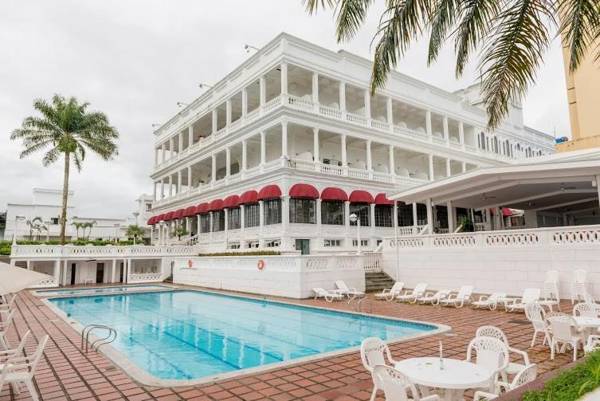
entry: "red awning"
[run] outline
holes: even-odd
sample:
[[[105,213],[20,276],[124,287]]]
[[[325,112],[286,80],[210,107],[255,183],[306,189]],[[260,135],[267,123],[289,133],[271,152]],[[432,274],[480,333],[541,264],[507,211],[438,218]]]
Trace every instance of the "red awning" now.
[[[513,215],[512,209],[508,208],[502,208],[502,213],[503,217],[509,217]]]
[[[389,205],[393,206],[394,205],[394,201],[387,198],[385,193],[380,193],[376,195],[375,200],[374,200],[376,205]]]
[[[253,190],[250,190],[243,193],[240,198],[240,204],[253,204],[258,202],[258,195],[257,191]]]
[[[240,197],[237,195],[231,195],[227,197],[226,197],[223,203],[225,208],[234,208],[239,206],[240,204]]]
[[[349,200],[353,203],[366,203],[370,204],[374,203],[374,200],[372,196],[369,192],[362,190],[354,190],[350,195]]]
[[[326,187],[321,193],[321,199],[324,201],[346,201],[348,200],[348,196],[344,190],[334,187]]]
[[[190,217],[195,215],[196,213],[196,207],[194,206],[190,206],[186,208],[184,213],[183,216],[184,217]]]
[[[317,189],[313,186],[309,184],[298,183],[293,185],[289,190],[289,194],[291,198],[302,199],[309,199],[313,200],[319,198],[319,193]]]
[[[164,222],[165,221],[169,221],[173,220],[173,216],[175,212],[173,211],[169,211],[171,212],[167,212],[163,217]]]
[[[156,216],[155,217],[155,223],[159,223],[160,221],[164,221],[165,214],[161,214]]]
[[[282,193],[278,185],[272,184],[264,187],[259,191],[258,196],[258,200],[267,200],[276,199],[281,197]]]
[[[179,209],[173,213],[173,219],[180,219],[185,216],[184,215],[185,209]]]
[[[209,205],[209,211],[218,211],[223,209],[224,208],[224,204],[223,200],[219,199],[214,199],[216,200],[211,201]]]
[[[207,202],[197,205],[196,210],[196,214],[205,214],[209,212],[210,211],[210,207],[209,203],[205,203]]]
[[[155,224],[156,216],[152,216],[147,222],[147,225],[153,225]]]

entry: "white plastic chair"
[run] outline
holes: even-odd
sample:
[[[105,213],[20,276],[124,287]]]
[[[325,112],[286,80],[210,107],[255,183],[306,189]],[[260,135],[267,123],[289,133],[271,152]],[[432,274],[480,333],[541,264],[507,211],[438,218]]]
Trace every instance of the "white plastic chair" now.
[[[449,297],[440,301],[440,304],[446,306],[453,306],[459,308],[463,307],[465,303],[469,303],[470,302],[473,290],[473,286],[469,285],[462,286],[457,293],[450,294]]]
[[[525,310],[526,305],[533,303],[537,303],[540,297],[541,292],[539,288],[528,288],[525,289],[521,298],[506,298],[503,300],[504,302],[505,309],[510,312],[519,311]]]
[[[336,288],[338,289],[334,290],[336,292],[351,299],[358,297],[366,296],[365,295],[365,293],[357,290],[356,288],[352,288],[348,287],[346,283],[342,280],[335,281]]]
[[[446,289],[435,292],[431,291],[426,293],[422,296],[417,298],[417,303],[426,304],[438,305],[441,301],[445,299],[449,296],[451,291]]]
[[[509,352],[519,355],[520,358],[522,358],[524,363],[509,362],[507,368],[502,373],[503,380],[506,381],[507,379],[506,375],[513,375],[518,373],[531,364],[527,352],[511,347],[505,334],[501,329],[494,326],[480,326],[476,332],[476,337],[490,337],[495,338],[503,342],[506,346]]]
[[[10,346],[6,338],[7,333],[12,323],[15,311],[13,308],[8,314],[6,318],[6,320],[0,322],[0,346],[5,350],[9,349]]]
[[[25,346],[31,334],[32,333],[28,330],[23,336],[17,348],[4,350],[0,351],[0,364],[2,364],[12,357],[23,355],[22,354]]]
[[[582,269],[578,269],[573,272],[573,280],[571,284],[571,300],[573,305],[577,301],[584,300],[587,293],[587,271]]]
[[[1,315],[4,314],[8,313],[13,309],[15,301],[16,301],[17,295],[15,294],[11,295],[7,294],[1,296],[0,299],[3,303],[0,303],[0,320],[3,316]]]
[[[507,294],[503,292],[496,292],[489,295],[481,295],[477,301],[473,301],[470,305],[476,308],[486,308],[492,310],[496,309],[499,302],[506,297]]]
[[[15,356],[8,359],[6,363],[2,366],[0,376],[0,393],[5,383],[6,384],[10,384],[18,389],[21,385],[25,385],[34,401],[39,401],[39,396],[33,383],[33,379],[40,360],[43,355],[44,349],[49,338],[46,334],[39,343],[35,352],[29,356]]]
[[[396,362],[392,357],[389,348],[385,342],[379,338],[375,337],[370,337],[362,340],[360,351],[361,359],[362,363],[366,370],[371,372],[374,386],[370,399],[374,400],[378,390],[383,390],[383,382],[373,374],[375,367],[379,365],[387,365],[394,366]]]
[[[384,289],[382,292],[375,294],[375,299],[379,300],[383,300],[392,301],[396,296],[400,295],[404,287],[404,282],[398,282],[398,281],[394,283],[394,285],[389,289]]]
[[[385,396],[385,401],[439,401],[440,399],[437,394],[421,397],[419,392],[416,387],[407,376],[406,376],[392,367],[383,365],[376,365],[372,373],[373,380],[381,383]],[[410,398],[408,392],[410,392]]]
[[[543,284],[542,295],[542,299],[539,300],[538,303],[543,306],[548,307],[551,312],[555,305],[560,312],[560,296],[558,286],[558,271],[548,271],[546,280]]]
[[[493,372],[493,379],[490,384],[490,391],[493,391],[494,386],[500,374],[507,368],[509,361],[509,351],[504,342],[496,338],[488,337],[475,337],[469,344],[467,348],[467,354],[466,361],[471,362],[474,357],[472,353],[475,353],[475,363]]]
[[[406,302],[415,303],[419,297],[423,296],[428,286],[428,283],[418,283],[413,290],[408,290],[403,294],[396,297],[396,300],[400,302]]]
[[[509,384],[505,381],[501,381],[497,382],[496,387],[496,393],[493,393],[481,391],[476,391],[474,395],[473,401],[492,400],[498,397],[501,391],[503,390],[507,392],[515,389],[523,385],[531,382],[536,379],[537,375],[537,364],[531,364],[519,372],[517,374]]]
[[[569,315],[561,313],[554,313],[552,314],[548,314],[546,318],[549,324],[550,330],[550,334],[551,360],[554,360],[555,353],[557,349],[561,352],[565,351],[567,346],[571,346],[573,349],[573,361],[577,360],[577,351],[581,343],[582,347],[585,343],[585,339],[573,317]],[[560,350],[558,345],[562,345]]]
[[[593,352],[600,348],[600,335],[589,335],[586,343],[584,346],[584,352],[587,354],[591,352]]]
[[[313,293],[314,291],[315,295],[314,299],[320,298],[324,298],[326,301],[331,303],[335,300],[342,300],[343,298],[344,297],[340,294],[336,292],[329,291],[322,288],[313,288]]]
[[[600,317],[600,305],[593,303],[583,302],[576,304],[573,308],[572,312],[573,316],[578,316],[596,318]]]
[[[545,313],[543,309],[538,303],[533,303],[526,306],[525,311],[526,318],[533,324],[534,332],[530,347],[534,347],[539,332],[544,334],[542,345],[545,345],[546,343],[550,344],[550,336],[549,332],[548,325],[545,318]]]

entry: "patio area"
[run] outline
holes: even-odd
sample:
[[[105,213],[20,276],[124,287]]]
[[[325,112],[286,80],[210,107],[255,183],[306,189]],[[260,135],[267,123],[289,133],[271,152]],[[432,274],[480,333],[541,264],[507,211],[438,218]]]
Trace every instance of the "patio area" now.
[[[85,354],[80,350],[80,334],[53,312],[39,299],[25,291],[21,293],[16,305],[15,323],[8,337],[12,344],[17,344],[20,337],[29,329],[37,341],[46,333],[51,337],[35,377],[36,385],[42,400],[94,400],[105,401],[123,399],[139,401],[146,400],[310,400],[314,401],[337,400],[369,400],[372,384],[371,377],[362,366],[359,351],[320,360],[294,364],[287,367],[192,387],[158,388],[139,385],[101,353],[92,352]],[[533,349],[528,347],[534,330],[523,314],[494,311],[473,310],[467,307],[460,309],[392,303],[374,300],[371,295],[361,304],[363,312],[450,325],[453,329],[452,334],[439,335],[390,345],[392,355],[397,359],[438,355],[438,340],[443,340],[445,357],[464,359],[468,342],[473,338],[478,327],[484,325],[495,325],[505,332],[512,347],[528,351],[531,362],[538,364],[538,375],[570,363],[572,353],[559,354],[554,361],[550,361],[550,352],[547,346],[541,346],[541,338]],[[324,301],[303,300],[291,301],[307,305],[315,305],[344,310],[354,310],[356,306],[341,302],[329,304]],[[6,387],[0,395],[0,401],[31,399],[27,392],[17,396]],[[563,301],[561,305],[564,312],[571,312],[571,303]]]

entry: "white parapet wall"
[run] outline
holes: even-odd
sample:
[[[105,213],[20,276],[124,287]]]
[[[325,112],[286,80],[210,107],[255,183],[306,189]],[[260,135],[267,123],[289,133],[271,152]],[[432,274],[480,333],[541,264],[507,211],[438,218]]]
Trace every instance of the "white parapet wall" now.
[[[332,255],[312,256],[282,255],[280,256],[255,256],[174,258],[173,279],[174,283],[205,287],[215,289],[231,290],[255,294],[279,296],[300,299],[314,296],[313,288],[318,287],[329,289],[335,288],[335,280],[343,280],[351,287],[364,291],[365,287],[365,277],[363,265],[363,258],[355,255]],[[262,268],[258,269],[260,260]]]
[[[570,227],[538,228],[534,229],[434,235],[426,235],[385,240],[383,251],[383,268],[385,272],[412,287],[418,282],[427,282],[431,288],[455,288],[465,284],[474,285],[477,293],[490,293],[496,291],[502,291],[512,295],[520,296],[526,287],[542,288],[546,273],[550,270],[558,270],[560,278],[560,297],[570,298],[574,270],[582,269],[587,271],[588,290],[596,299],[600,299],[600,226],[576,226]]]

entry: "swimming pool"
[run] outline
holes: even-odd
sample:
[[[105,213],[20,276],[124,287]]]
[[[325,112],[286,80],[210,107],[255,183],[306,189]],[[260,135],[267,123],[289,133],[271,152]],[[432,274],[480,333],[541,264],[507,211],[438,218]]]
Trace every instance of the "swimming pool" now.
[[[136,367],[155,378],[163,380],[194,380],[218,376],[229,373],[355,347],[366,337],[377,336],[386,340],[395,340],[439,331],[439,326],[415,322],[404,321],[254,299],[197,291],[181,291],[49,299],[49,301],[73,319],[84,325],[93,323],[109,325],[117,330],[118,338],[112,345]]]
[[[41,290],[35,291],[36,295],[47,296],[57,296],[62,297],[67,296],[88,295],[92,295],[96,294],[100,295],[109,294],[125,293],[145,291],[151,291],[172,290],[172,287],[160,285],[148,285],[143,284],[139,285],[115,286],[105,287],[83,288],[48,290]]]

